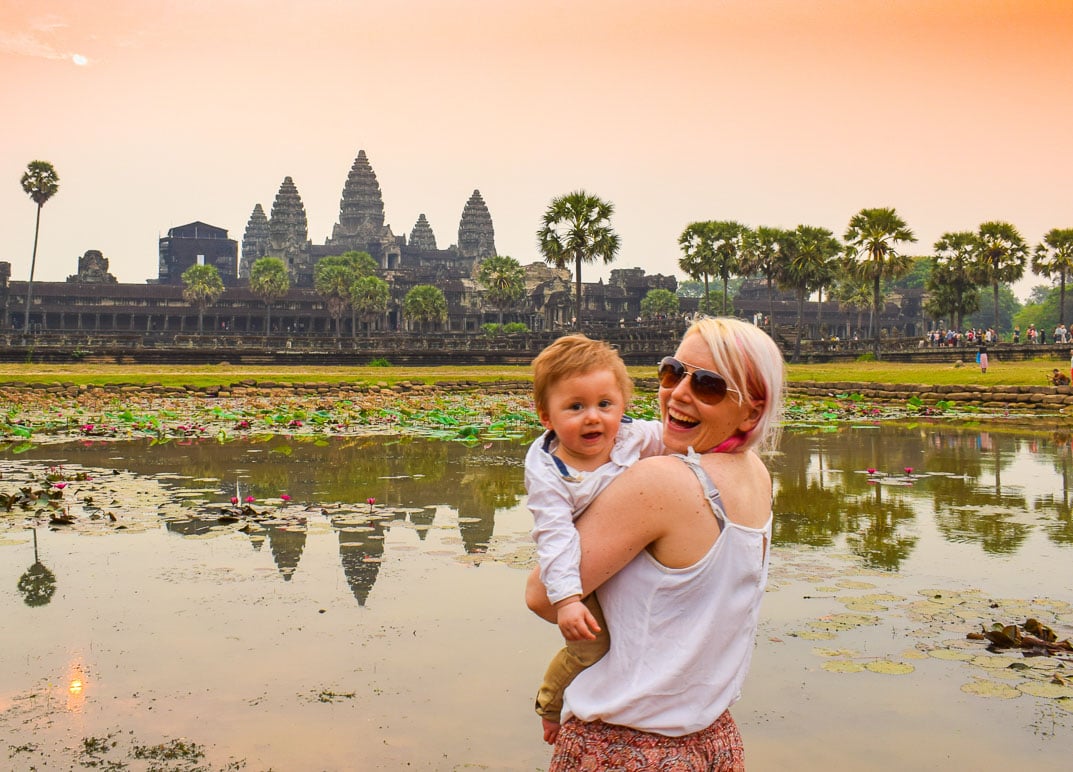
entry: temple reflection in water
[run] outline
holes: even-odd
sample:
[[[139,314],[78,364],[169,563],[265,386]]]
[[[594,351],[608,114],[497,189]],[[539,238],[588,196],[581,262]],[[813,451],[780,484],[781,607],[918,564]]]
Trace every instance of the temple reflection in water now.
[[[221,444],[213,441],[156,444],[113,442],[34,447],[20,452],[19,463],[61,463],[96,469],[122,468],[133,474],[161,480],[176,496],[202,496],[204,501],[226,502],[238,491],[260,502],[287,494],[310,518],[266,519],[243,530],[253,550],[268,548],[279,576],[287,582],[302,572],[302,559],[314,535],[311,523],[335,533],[340,567],[356,602],[364,607],[381,571],[386,539],[395,527],[412,530],[419,544],[433,528],[454,530],[450,547],[476,559],[489,549],[499,512],[518,508],[524,500],[522,464],[526,442],[476,445],[457,442],[384,437],[312,438],[268,436]],[[1073,498],[1070,493],[1071,437],[1047,431],[967,429],[939,423],[910,426],[843,426],[824,431],[788,427],[779,452],[769,459],[775,488],[774,545],[846,550],[873,568],[897,572],[908,559],[936,544],[965,545],[977,556],[1001,558],[1019,554],[1034,538],[1060,548],[1073,546]],[[189,518],[164,520],[166,530],[180,536],[207,535],[220,526],[214,511],[193,507]],[[26,603],[48,603],[43,591],[26,592]],[[50,578],[49,593],[64,578]]]

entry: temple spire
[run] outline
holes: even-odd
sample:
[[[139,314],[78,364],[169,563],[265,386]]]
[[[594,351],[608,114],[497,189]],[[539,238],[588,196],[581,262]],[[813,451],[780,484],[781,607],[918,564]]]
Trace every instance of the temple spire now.
[[[260,203],[254,207],[246,227],[242,243],[242,256],[240,261],[239,272],[240,278],[248,278],[250,267],[254,262],[267,254],[270,241],[269,221]]]
[[[328,245],[346,249],[366,249],[368,244],[381,238],[385,220],[383,200],[379,184],[364,150],[360,150],[350,170],[342,192],[338,222],[334,226],[332,236],[328,241]]]
[[[437,249],[435,237],[430,225],[424,213],[421,213],[411,232],[409,243],[410,247],[417,249],[429,251],[433,251]]]
[[[460,221],[458,233],[458,251],[465,258],[482,258],[496,256],[496,251],[494,241],[494,231],[491,215],[478,189],[474,191],[464,208]]]
[[[281,185],[273,204],[271,216],[269,220],[269,241],[267,253],[282,258],[287,267],[293,284],[302,286],[312,284],[312,268],[307,219],[303,202],[291,177],[287,175]]]

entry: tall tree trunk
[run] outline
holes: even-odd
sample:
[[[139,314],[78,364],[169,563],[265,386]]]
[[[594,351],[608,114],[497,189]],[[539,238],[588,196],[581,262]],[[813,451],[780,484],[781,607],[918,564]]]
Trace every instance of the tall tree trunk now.
[[[728,276],[721,276],[723,285],[722,298],[722,315],[725,316],[727,315],[727,305],[728,283]]]
[[[29,279],[28,283],[24,316],[23,329],[24,334],[29,332],[29,319],[31,304],[33,282],[36,260],[36,254],[38,246],[39,227],[42,204],[38,203],[35,222],[35,231]]]
[[[1062,271],[1060,275],[1060,296],[1059,319],[1060,323],[1064,325],[1065,302],[1065,298],[1066,276],[1065,271]]]
[[[999,328],[999,287],[997,279],[993,284],[994,308],[994,324],[996,332]]]
[[[582,320],[582,260],[580,254],[575,257],[576,283],[576,304],[575,325],[577,329],[581,330]]]
[[[798,289],[797,293],[798,297],[798,308],[794,352],[792,361],[796,363],[800,360],[801,341],[803,330],[803,315],[805,295],[804,289]]]
[[[873,353],[877,361],[881,358],[879,329],[880,293],[880,276],[878,272],[874,276],[872,313],[870,325],[873,342]]]
[[[769,307],[768,322],[768,334],[774,339],[774,297],[773,278],[770,274],[766,276],[767,282]]]

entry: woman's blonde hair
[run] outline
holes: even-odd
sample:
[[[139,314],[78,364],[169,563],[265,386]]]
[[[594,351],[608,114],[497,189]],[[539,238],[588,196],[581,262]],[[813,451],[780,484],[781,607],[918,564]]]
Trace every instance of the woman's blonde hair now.
[[[773,450],[778,444],[781,420],[785,369],[782,353],[772,339],[756,325],[730,317],[702,317],[693,322],[683,337],[700,335],[710,350],[716,369],[726,380],[730,387],[739,390],[742,401],[760,404],[761,416],[755,427],[740,439],[733,450],[740,451],[748,449]],[[731,399],[735,396],[730,392],[726,398]]]
[[[612,372],[622,393],[624,401],[627,405],[632,397],[633,383],[618,352],[605,342],[591,339],[583,335],[575,334],[558,338],[542,350],[532,363],[534,378],[534,402],[539,411],[547,408],[548,391],[558,382],[567,378],[605,370]]]

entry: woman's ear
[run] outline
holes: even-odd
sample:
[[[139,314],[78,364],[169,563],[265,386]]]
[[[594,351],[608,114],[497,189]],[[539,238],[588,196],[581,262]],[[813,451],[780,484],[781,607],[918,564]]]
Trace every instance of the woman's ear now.
[[[749,411],[738,427],[738,431],[746,435],[753,430],[759,422],[763,415],[764,409],[767,404],[763,401],[753,401]]]

